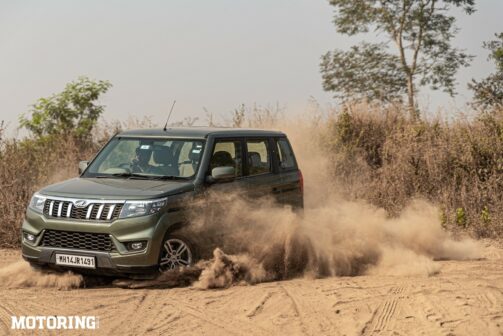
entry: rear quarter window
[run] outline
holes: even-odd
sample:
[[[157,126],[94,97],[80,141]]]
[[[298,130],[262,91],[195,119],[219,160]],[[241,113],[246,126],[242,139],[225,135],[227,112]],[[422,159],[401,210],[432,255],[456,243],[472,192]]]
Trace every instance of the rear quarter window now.
[[[276,142],[278,157],[279,167],[281,171],[296,169],[296,164],[294,155],[291,146],[286,138],[278,138]]]

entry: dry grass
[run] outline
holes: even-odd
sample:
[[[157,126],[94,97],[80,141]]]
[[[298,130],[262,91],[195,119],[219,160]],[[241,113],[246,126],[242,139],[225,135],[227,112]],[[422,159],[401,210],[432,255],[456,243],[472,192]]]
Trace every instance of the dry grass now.
[[[320,138],[330,156],[332,174],[337,185],[350,199],[364,199],[387,210],[391,214],[397,214],[414,198],[427,199],[440,207],[442,222],[452,229],[465,228],[477,236],[501,236],[503,232],[503,111],[495,111],[470,121],[460,118],[450,123],[438,119],[411,123],[399,110],[362,108],[357,106],[331,116]]]
[[[53,138],[42,141],[17,141],[12,139],[2,140],[0,144],[0,217],[1,221],[0,230],[0,246],[5,247],[19,246],[19,229],[23,219],[26,208],[32,194],[40,187],[77,175],[77,162],[83,157],[89,156],[97,148],[80,146],[70,138],[66,139]]]

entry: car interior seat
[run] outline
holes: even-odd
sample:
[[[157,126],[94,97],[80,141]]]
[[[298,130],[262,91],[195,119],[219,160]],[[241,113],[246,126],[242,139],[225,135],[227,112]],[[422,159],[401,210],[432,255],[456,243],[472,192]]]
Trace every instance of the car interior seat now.
[[[175,176],[179,176],[179,171],[177,166],[174,162],[173,154],[170,148],[166,146],[159,146],[154,149],[153,156],[154,162],[159,165],[155,168],[154,173],[162,175]]]
[[[261,160],[261,155],[257,152],[248,152],[248,162],[249,172],[251,175],[259,173],[264,172],[265,168]]]

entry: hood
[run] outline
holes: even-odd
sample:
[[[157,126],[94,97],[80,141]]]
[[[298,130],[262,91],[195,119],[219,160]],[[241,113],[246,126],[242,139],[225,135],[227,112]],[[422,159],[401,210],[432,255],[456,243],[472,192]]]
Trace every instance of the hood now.
[[[78,198],[117,199],[121,200],[134,199],[147,199],[161,197],[195,190],[194,189],[194,183],[185,181],[167,181],[117,178],[75,178],[48,186],[42,189],[39,193],[49,196],[56,196]]]

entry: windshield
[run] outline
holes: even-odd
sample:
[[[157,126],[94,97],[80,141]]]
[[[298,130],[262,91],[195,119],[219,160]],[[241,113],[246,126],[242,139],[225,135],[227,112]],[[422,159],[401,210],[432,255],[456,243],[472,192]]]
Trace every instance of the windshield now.
[[[190,179],[196,175],[202,155],[203,147],[203,141],[199,140],[183,139],[159,139],[125,138],[114,138],[108,144],[99,154],[86,171],[83,177],[133,177],[156,178],[171,178]]]

